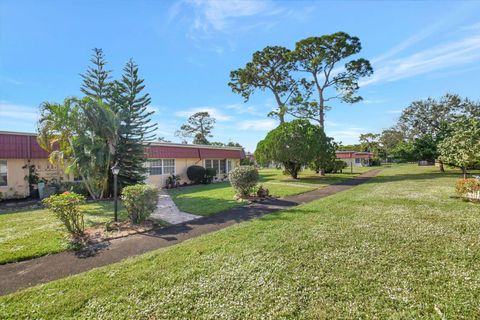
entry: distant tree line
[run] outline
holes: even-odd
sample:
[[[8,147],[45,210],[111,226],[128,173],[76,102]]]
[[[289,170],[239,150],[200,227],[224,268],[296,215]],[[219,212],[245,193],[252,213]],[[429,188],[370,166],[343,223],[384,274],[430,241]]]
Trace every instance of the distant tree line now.
[[[374,153],[375,157],[385,161],[389,160],[404,162],[411,162],[424,160],[433,162],[438,160],[440,169],[443,173],[445,164],[461,168],[465,175],[468,168],[473,167],[480,164],[480,102],[473,101],[455,94],[447,94],[439,99],[430,98],[413,102],[403,110],[395,126],[385,130],[380,134],[370,133],[360,135],[360,144],[347,147],[359,151],[369,151]]]

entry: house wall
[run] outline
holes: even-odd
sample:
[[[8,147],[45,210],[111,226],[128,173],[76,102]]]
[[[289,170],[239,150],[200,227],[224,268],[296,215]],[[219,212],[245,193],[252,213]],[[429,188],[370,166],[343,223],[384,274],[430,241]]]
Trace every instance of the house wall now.
[[[352,164],[355,167],[360,167],[365,165],[366,167],[366,164],[363,164],[363,162],[369,160],[367,159],[360,159],[363,160],[359,163],[356,163],[355,160],[355,158],[344,158],[342,159],[338,159],[347,163],[347,164],[349,168]]]
[[[204,159],[192,158],[176,158],[175,161],[175,174],[180,176],[181,180],[180,179],[180,184],[187,183],[191,183],[187,176],[187,168],[193,165],[197,165],[205,167]],[[151,175],[147,177],[146,183],[154,185],[160,188],[164,188],[166,185],[166,180],[170,174],[164,174],[160,175]],[[240,159],[226,159],[231,161],[232,165],[232,169],[240,165]],[[220,178],[221,174],[216,176]],[[225,158],[217,158],[221,160]],[[216,158],[208,158],[211,159],[218,159]]]
[[[65,174],[62,168],[51,164],[48,159],[33,159],[29,160],[25,159],[7,159],[7,186],[0,186],[0,192],[2,193],[2,197],[6,199],[13,198],[23,198],[29,196],[29,187],[27,179],[28,173],[28,168],[22,168],[28,164],[35,165],[35,169],[38,176],[48,181],[55,179],[59,181],[66,181],[73,180],[73,176]]]
[[[74,176],[65,174],[63,168],[51,164],[48,159],[31,159],[30,161],[26,159],[7,159],[7,186],[0,186],[0,191],[4,199],[15,198],[23,198],[29,196],[29,186],[26,177],[28,174],[28,168],[22,168],[28,164],[35,165],[36,172],[39,177],[49,181],[53,180],[62,181],[73,181]],[[196,158],[180,158],[175,160],[175,173],[181,177],[180,183],[190,183],[186,173],[188,167],[194,165],[205,166],[204,160]],[[148,177],[146,182],[161,188],[165,187],[166,181],[169,174],[153,175]],[[231,161],[232,165],[232,169],[240,165],[240,159],[226,159]],[[220,179],[222,175],[217,175]]]

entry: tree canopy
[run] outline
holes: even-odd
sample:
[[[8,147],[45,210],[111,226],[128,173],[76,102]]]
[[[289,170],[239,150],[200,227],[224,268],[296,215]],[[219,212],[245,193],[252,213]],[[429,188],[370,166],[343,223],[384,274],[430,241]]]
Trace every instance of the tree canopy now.
[[[264,140],[260,141],[257,145],[255,153],[255,158],[261,163],[267,163],[271,161],[283,164],[285,171],[296,179],[303,165],[306,165],[320,158],[325,153],[324,146],[328,144],[326,141],[328,139],[325,135],[322,128],[305,120],[295,120],[282,124],[268,133]]]
[[[351,60],[340,66],[342,61],[360,52],[362,48],[358,37],[351,36],[344,32],[337,32],[332,34],[315,37],[310,37],[297,42],[294,51],[294,58],[298,71],[309,75],[300,79],[307,93],[313,88],[317,95],[318,100],[313,98],[311,94],[303,96],[296,100],[291,114],[297,117],[317,121],[322,128],[325,124],[325,111],[331,107],[328,103],[333,100],[349,103],[354,103],[362,100],[362,96],[356,95],[359,88],[359,79],[373,75],[373,69],[368,60],[361,58]],[[332,92],[328,93],[330,88]]]
[[[257,90],[264,91],[268,90],[273,94],[277,107],[276,111],[272,111],[269,115],[278,117],[280,123],[283,123],[288,109],[288,103],[291,97],[295,94],[297,86],[292,74],[295,67],[295,63],[292,59],[290,50],[284,47],[278,46],[269,46],[261,50],[254,53],[251,61],[247,63],[245,67],[230,72],[230,77],[231,81],[227,84],[232,88],[232,91],[243,96],[246,102],[249,100],[251,95]]]
[[[450,125],[451,130],[450,133],[439,145],[440,158],[445,162],[452,165],[462,168],[464,175],[466,179],[467,169],[480,162],[480,120],[472,117],[464,117],[458,118],[458,119]]]
[[[211,132],[214,126],[215,122],[215,118],[211,117],[209,113],[205,111],[197,112],[189,117],[186,124],[183,124],[180,128],[176,133],[177,136],[184,138],[194,138],[193,141],[194,144],[209,144],[208,137],[212,137]]]

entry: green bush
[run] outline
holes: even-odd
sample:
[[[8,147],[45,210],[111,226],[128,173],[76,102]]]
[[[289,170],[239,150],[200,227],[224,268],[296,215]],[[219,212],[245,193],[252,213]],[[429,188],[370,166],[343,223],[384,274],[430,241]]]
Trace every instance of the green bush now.
[[[201,183],[205,177],[206,171],[204,167],[196,165],[193,165],[187,168],[187,176],[189,180],[194,182],[197,183]]]
[[[123,200],[123,204],[126,209],[130,219],[132,223],[140,223],[144,221],[150,214],[154,212],[157,206],[158,200],[159,190],[157,187],[150,185],[137,184],[123,188],[122,193],[121,199]]]
[[[45,206],[54,213],[57,218],[62,221],[67,230],[72,234],[82,234],[84,231],[84,214],[80,207],[81,204],[85,203],[85,198],[83,195],[77,194],[73,192],[65,192],[58,195],[52,195],[42,201]]]
[[[325,172],[328,173],[333,173],[342,172],[343,169],[347,167],[347,163],[341,160],[336,160],[332,162],[325,168]]]
[[[58,192],[61,193],[68,191],[83,195],[87,197],[89,196],[88,190],[86,188],[83,182],[69,181],[64,181],[66,182],[61,182],[58,187]]]
[[[204,185],[205,184],[211,184],[214,178],[217,174],[217,173],[216,169],[212,168],[206,168],[205,172],[205,176],[203,180]]]
[[[239,166],[231,171],[229,174],[229,180],[236,193],[237,196],[241,198],[245,198],[249,196],[249,194],[253,192],[255,187],[257,184],[259,179],[259,175],[257,169],[252,166]]]

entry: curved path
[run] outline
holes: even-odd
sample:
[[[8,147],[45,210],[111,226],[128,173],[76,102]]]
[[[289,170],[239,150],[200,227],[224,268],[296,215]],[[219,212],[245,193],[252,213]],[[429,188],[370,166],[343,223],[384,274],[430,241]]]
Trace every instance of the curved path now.
[[[0,265],[0,295],[5,295],[14,291],[65,277],[117,262],[129,257],[139,255],[156,249],[170,246],[195,237],[222,229],[234,224],[249,220],[270,213],[328,196],[354,187],[375,176],[381,170],[371,170],[361,175],[338,184],[334,184],[326,187],[283,199],[272,199],[229,210],[221,213],[172,226],[126,237],[101,244],[93,250],[86,252],[65,252],[16,263]]]

